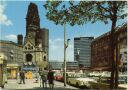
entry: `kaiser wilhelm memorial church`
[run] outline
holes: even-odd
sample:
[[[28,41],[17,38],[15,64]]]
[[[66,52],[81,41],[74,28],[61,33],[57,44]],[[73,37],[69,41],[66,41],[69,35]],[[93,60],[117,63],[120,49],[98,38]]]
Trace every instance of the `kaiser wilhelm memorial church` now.
[[[36,71],[35,69],[38,67],[38,69],[42,69],[40,70],[47,69],[48,67],[48,61],[49,45],[49,33],[48,29],[44,28],[40,28],[40,17],[39,17],[37,5],[33,3],[29,3],[31,4],[28,6],[27,16],[26,14],[26,34],[24,40],[23,53],[24,63],[22,69],[23,70],[25,70],[32,69]],[[20,40],[22,43],[22,35],[21,37],[19,36],[18,40],[20,44]]]

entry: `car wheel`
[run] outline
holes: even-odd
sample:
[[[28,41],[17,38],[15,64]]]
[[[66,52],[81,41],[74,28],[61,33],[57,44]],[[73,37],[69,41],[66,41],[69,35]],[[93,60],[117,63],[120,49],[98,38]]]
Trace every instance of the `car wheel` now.
[[[76,84],[76,87],[79,87],[78,81]]]
[[[70,81],[69,80],[68,84],[71,85]]]
[[[2,85],[1,88],[4,88],[4,85]]]

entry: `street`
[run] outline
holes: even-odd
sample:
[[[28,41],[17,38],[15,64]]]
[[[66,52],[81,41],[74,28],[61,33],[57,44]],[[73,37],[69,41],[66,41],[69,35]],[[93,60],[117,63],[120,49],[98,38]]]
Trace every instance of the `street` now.
[[[35,84],[35,79],[27,79],[25,82],[25,84],[18,84],[17,80],[15,79],[8,80],[8,83],[6,84],[4,89],[1,90],[50,90],[48,85],[47,84],[48,88],[44,88],[40,87],[40,82],[36,83]],[[54,90],[76,90],[77,88],[67,85],[68,86],[64,87],[63,83],[56,81],[55,80]]]

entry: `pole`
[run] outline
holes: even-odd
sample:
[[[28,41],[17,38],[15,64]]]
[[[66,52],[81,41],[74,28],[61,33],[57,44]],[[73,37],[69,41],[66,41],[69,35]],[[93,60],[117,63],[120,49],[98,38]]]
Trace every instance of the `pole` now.
[[[119,81],[118,83],[119,75],[119,68],[118,63],[120,59],[119,60],[120,51],[119,47],[120,49],[118,41],[118,37],[116,37],[116,64],[115,77],[115,89],[119,88],[118,87]]]
[[[66,31],[65,22],[64,24],[64,86],[66,86],[66,40],[65,42],[66,38]]]

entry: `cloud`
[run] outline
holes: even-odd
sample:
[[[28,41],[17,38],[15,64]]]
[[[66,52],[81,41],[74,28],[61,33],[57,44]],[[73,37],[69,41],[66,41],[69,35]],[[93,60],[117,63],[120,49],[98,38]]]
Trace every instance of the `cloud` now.
[[[66,51],[67,55],[66,54],[67,59],[65,60],[70,61],[74,61],[74,44],[72,40],[71,42],[70,40],[69,45]]]
[[[12,25],[11,19],[10,21],[7,16],[7,15],[4,14],[6,4],[5,6],[5,3],[1,2],[0,3],[0,25],[6,25],[7,26]]]
[[[49,43],[49,56],[50,56],[49,60],[58,60],[63,61],[64,55],[64,39],[59,38],[52,40],[50,38]],[[73,56],[74,58],[73,54],[74,56],[73,51],[73,44],[72,46],[73,42],[70,42],[68,48],[66,50],[66,60],[69,61],[73,61]]]
[[[16,42],[17,40],[17,36],[12,34],[8,35],[7,35],[4,37],[8,40]]]

